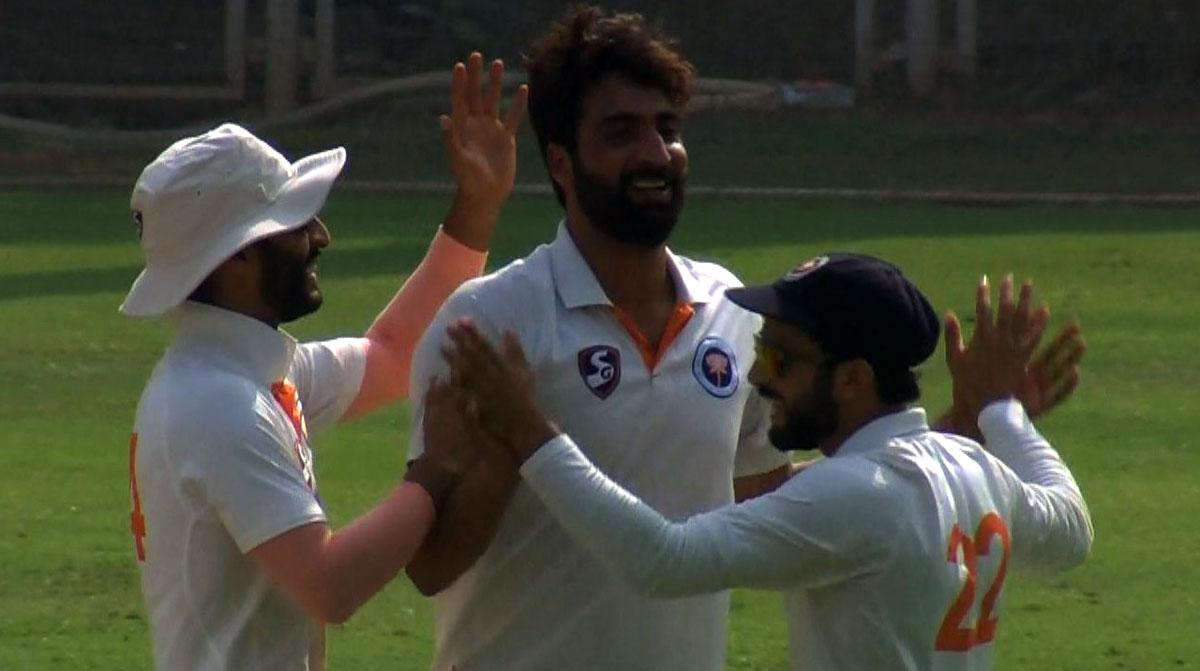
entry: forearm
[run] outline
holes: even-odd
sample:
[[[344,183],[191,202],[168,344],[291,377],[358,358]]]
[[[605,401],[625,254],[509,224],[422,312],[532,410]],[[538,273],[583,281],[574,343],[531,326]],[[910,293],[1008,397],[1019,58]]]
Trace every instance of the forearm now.
[[[324,553],[323,588],[330,596],[331,622],[342,622],[397,575],[416,553],[434,522],[435,514],[432,499],[419,485],[406,482],[397,486],[381,504],[331,536]]]
[[[1049,568],[1065,568],[1079,563],[1088,555],[1094,534],[1087,506],[1073,475],[1058,453],[1036,430],[1019,404],[1015,400],[990,404],[980,413],[979,424],[987,441],[987,449],[1010,468],[1027,486],[1024,498],[1019,503],[1024,516],[1038,529],[1031,535],[1037,539],[1040,551],[1034,556]]]
[[[485,551],[497,531],[502,515],[520,479],[511,463],[484,458],[480,460],[450,493],[425,541],[406,568],[407,576],[423,595],[430,596],[439,593],[465,573]]]
[[[392,299],[378,315],[365,335],[367,342],[367,361],[362,385],[355,400],[343,418],[353,417],[408,395],[411,363],[414,348],[447,297],[465,281],[479,275],[486,260],[486,254],[469,248],[441,229],[435,236],[426,256]]]
[[[805,555],[796,552],[780,534],[757,523],[756,518],[767,519],[743,506],[729,506],[692,517],[685,522],[672,522],[600,473],[564,435],[545,445],[521,467],[521,475],[567,532],[640,594],[667,597],[708,593],[737,586],[776,588],[791,584],[806,570]],[[752,505],[765,505],[764,499],[757,499]]]
[[[249,554],[264,571],[277,588],[292,599],[320,623],[342,623],[399,572],[417,550],[433,522],[435,511],[432,498],[421,486],[406,481],[397,486],[383,502],[345,528],[333,534],[324,522],[307,524],[287,531],[250,550]]]

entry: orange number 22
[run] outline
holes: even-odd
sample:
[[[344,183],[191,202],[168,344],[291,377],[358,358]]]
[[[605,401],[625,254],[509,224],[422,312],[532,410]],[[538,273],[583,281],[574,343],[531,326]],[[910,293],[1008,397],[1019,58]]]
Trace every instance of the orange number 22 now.
[[[987,643],[994,640],[998,618],[991,615],[1003,585],[1011,549],[1011,543],[1009,531],[1002,518],[994,513],[989,513],[982,518],[973,537],[965,534],[957,524],[952,528],[947,554],[947,561],[957,564],[960,546],[968,575],[956,599],[949,608],[939,629],[934,649],[944,651],[966,651],[977,645]],[[1003,552],[998,570],[992,584],[983,597],[978,620],[974,628],[963,626],[974,603],[978,576],[977,567],[977,555],[989,555],[991,542],[994,535],[1000,538]]]

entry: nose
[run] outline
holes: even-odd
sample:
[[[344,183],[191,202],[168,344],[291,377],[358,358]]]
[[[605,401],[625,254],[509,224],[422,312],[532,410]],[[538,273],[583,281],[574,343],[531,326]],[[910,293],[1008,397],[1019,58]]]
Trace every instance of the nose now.
[[[769,376],[764,369],[765,367],[764,363],[756,356],[748,374],[748,380],[753,386],[758,387],[764,386],[769,380]]]
[[[668,144],[657,130],[650,130],[644,134],[638,146],[638,160],[641,165],[659,168],[664,168],[670,164],[672,159]]]
[[[328,246],[331,241],[331,234],[323,221],[315,217],[308,226],[308,232],[311,245],[317,248],[323,248]]]

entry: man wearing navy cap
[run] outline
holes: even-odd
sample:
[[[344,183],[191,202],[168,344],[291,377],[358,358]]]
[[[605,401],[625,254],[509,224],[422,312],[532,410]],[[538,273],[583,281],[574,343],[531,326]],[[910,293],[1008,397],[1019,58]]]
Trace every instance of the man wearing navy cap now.
[[[771,285],[728,290],[728,299],[765,317],[750,379],[772,405],[770,440],[781,451],[818,449],[826,456],[766,495],[672,523],[603,475],[537,408],[521,350],[510,336],[499,355],[469,322],[459,322],[448,329],[456,347],[447,355],[463,394],[477,405],[482,426],[521,462],[520,474],[569,533],[641,593],[668,598],[738,587],[783,589],[789,618],[791,663],[793,669],[869,669],[974,670],[991,668],[993,644],[1002,615],[1003,589],[1010,565],[1064,570],[1086,559],[1093,537],[1089,513],[1073,477],[1059,455],[1033,427],[1020,403],[1012,398],[1033,348],[1024,334],[1031,319],[1031,286],[1026,284],[1015,302],[1011,278],[1004,280],[994,317],[985,279],[977,296],[977,327],[968,349],[962,348],[956,318],[949,316],[947,340],[958,398],[972,401],[987,448],[960,436],[932,431],[917,401],[919,390],[914,369],[934,353],[940,322],[925,297],[892,264],[862,255],[830,254],[807,261]],[[440,403],[463,403],[450,395]]]

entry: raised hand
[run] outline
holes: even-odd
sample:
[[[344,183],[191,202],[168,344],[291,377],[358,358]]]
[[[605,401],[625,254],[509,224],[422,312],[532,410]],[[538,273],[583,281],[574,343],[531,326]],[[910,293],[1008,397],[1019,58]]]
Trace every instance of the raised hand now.
[[[534,389],[534,375],[516,336],[509,331],[503,336],[502,353],[493,346],[469,320],[463,319],[451,324],[446,330],[451,342],[442,352],[450,366],[452,383],[466,391],[474,405],[482,430],[495,437],[511,450],[518,463],[522,462],[540,446],[558,433],[558,429],[544,416],[537,404]]]
[[[506,116],[500,117],[500,105],[504,68],[501,60],[492,61],[486,89],[483,84],[483,56],[476,51],[470,55],[466,64],[457,63],[452,70],[450,114],[439,117],[443,140],[451,171],[456,178],[457,192],[453,209],[447,223],[447,232],[469,246],[479,249],[487,248],[501,206],[513,189],[516,171],[516,133],[527,105],[528,87],[521,85],[512,97]]]
[[[1030,357],[1037,348],[1049,319],[1049,308],[1043,305],[1033,310],[1033,283],[1028,281],[1021,286],[1018,301],[1013,301],[1013,280],[1010,274],[1002,283],[997,311],[993,317],[990,287],[985,276],[977,288],[975,329],[968,347],[963,344],[961,325],[953,311],[946,316],[946,356],[953,380],[954,407],[952,411],[955,427],[968,435],[979,437],[974,418],[986,403],[1006,397],[1014,397],[1023,404],[1031,417],[1040,416],[1068,398],[1078,383],[1078,365],[1085,350],[1078,325],[1071,323],[1031,362]]]

